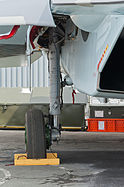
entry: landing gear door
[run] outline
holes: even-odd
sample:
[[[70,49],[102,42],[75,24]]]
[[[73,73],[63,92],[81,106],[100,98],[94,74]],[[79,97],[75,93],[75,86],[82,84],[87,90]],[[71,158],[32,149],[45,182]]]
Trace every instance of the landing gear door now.
[[[31,25],[50,26],[55,26],[51,12],[50,7],[50,0],[12,0],[4,0],[0,1],[0,25],[27,25],[25,24]]]

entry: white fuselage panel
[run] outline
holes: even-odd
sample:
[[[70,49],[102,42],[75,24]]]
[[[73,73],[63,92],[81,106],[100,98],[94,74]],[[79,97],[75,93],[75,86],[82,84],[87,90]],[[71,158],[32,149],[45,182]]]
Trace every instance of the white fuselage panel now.
[[[111,53],[112,49],[113,49],[122,30],[124,26],[124,16],[106,16],[105,18],[94,32],[89,33],[89,35],[86,41],[84,41],[81,32],[81,30],[78,31],[78,35],[72,40],[66,40],[65,44],[62,48],[61,62],[62,62],[64,68],[67,73],[71,78],[73,82],[75,87],[80,91],[88,94],[89,95],[104,97],[109,97],[124,98],[124,94],[119,93],[115,93],[111,91],[105,92],[100,92],[98,83],[99,79],[99,75],[100,73],[103,69]]]
[[[31,25],[50,26],[55,26],[51,12],[50,8],[50,4],[49,0],[1,0],[0,3],[0,25],[27,25],[25,24]]]

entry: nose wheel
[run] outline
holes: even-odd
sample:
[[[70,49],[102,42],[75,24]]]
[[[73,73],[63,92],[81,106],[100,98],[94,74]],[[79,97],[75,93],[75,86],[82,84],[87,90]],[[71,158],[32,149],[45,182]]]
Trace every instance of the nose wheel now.
[[[26,114],[26,144],[27,158],[31,159],[35,158],[34,159],[46,158],[46,147],[45,130],[44,117],[42,111],[37,109],[30,109]]]

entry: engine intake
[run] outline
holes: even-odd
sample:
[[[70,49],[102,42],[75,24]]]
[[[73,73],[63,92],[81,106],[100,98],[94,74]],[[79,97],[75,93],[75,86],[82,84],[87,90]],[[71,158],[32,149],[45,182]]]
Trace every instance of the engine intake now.
[[[118,40],[115,45],[112,52],[105,65],[101,73],[100,74],[100,78],[99,87],[101,91],[104,90],[102,91],[106,90],[116,92],[124,92],[124,29],[123,29]]]

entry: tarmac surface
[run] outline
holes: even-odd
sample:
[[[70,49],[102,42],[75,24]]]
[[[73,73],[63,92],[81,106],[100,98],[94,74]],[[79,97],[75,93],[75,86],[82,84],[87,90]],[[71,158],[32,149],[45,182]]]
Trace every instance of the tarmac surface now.
[[[61,164],[58,166],[13,166],[13,155],[16,153],[25,153],[24,131],[13,131],[1,130],[0,133],[0,186],[7,187],[57,187],[74,187],[72,186],[79,187],[124,187],[124,133],[108,133],[74,132],[62,132],[61,141],[57,144],[55,142],[51,148],[53,152],[57,152],[61,160]]]

